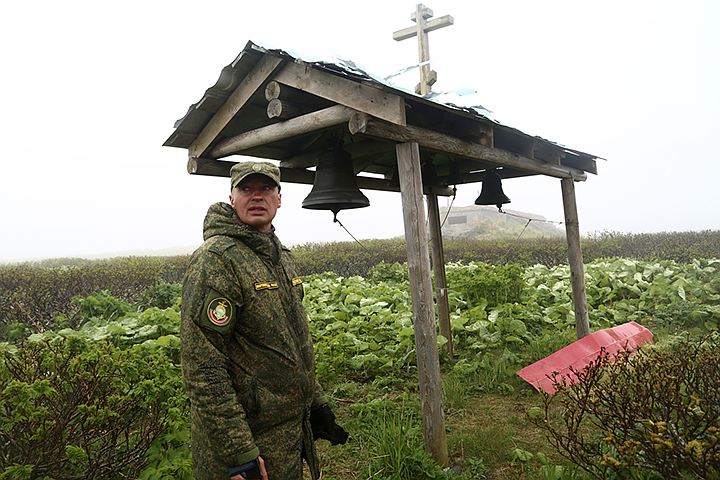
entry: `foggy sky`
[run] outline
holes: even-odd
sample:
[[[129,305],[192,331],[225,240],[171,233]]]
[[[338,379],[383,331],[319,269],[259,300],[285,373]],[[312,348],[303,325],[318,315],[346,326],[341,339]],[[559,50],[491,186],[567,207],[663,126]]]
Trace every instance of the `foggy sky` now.
[[[408,26],[417,2],[369,0],[360,4],[340,1],[277,2],[213,1],[96,2],[72,1],[4,2],[0,7],[3,74],[0,78],[4,100],[0,117],[5,167],[0,175],[0,261],[199,245],[203,217],[210,203],[228,200],[228,179],[188,176],[185,150],[162,147],[175,122],[216,81],[222,68],[233,60],[248,40],[313,56],[330,54],[349,59],[383,77],[418,62],[416,40],[392,41],[392,32]],[[439,75],[433,91],[477,90],[476,98],[503,124],[608,159],[598,161],[599,174],[576,186],[581,232],[645,232],[720,229],[718,134],[720,69],[720,4],[712,1],[556,2],[519,1],[487,2],[432,0],[426,3],[437,17],[451,14],[456,24],[430,33],[431,66]],[[283,185],[283,203],[274,226],[285,244],[351,240],[327,212],[300,209],[310,185]],[[364,191],[371,201],[369,208],[340,212],[343,223],[357,238],[385,238],[404,234],[399,194]],[[504,181],[503,188],[513,202],[507,207],[562,221],[561,181],[540,176]],[[459,186],[455,206],[471,205],[481,184]],[[413,74],[396,79],[411,88],[417,81]]]

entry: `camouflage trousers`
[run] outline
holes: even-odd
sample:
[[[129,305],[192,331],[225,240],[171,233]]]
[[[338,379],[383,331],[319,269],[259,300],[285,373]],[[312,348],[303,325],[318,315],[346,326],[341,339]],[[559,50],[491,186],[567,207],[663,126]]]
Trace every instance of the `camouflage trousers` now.
[[[260,454],[265,462],[269,480],[303,480],[303,458],[307,461],[313,479],[319,478],[317,458],[308,417],[302,423],[295,420],[275,427],[265,432],[255,436],[255,441],[260,450]]]
[[[264,460],[269,480],[303,480],[303,458],[307,461],[313,479],[319,479],[319,471],[316,453],[313,442],[308,418],[303,421],[294,420],[277,425],[263,432],[254,433],[254,440],[260,451],[260,455]],[[212,460],[201,462],[194,458],[195,464],[195,478],[203,480],[226,480],[230,478],[220,472],[209,472],[205,470],[212,464]],[[204,463],[203,467],[198,463]]]

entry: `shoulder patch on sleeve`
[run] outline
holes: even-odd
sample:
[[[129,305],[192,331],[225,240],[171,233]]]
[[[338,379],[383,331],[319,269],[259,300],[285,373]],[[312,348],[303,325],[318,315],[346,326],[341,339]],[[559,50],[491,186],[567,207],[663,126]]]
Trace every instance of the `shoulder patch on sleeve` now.
[[[207,294],[198,324],[202,327],[221,332],[231,331],[237,317],[236,306],[226,297],[220,294],[214,290],[210,289]]]

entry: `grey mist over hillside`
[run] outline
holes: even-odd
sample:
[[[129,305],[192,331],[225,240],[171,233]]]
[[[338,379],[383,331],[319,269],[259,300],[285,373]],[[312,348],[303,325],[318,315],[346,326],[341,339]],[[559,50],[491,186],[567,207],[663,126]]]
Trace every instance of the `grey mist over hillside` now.
[[[443,237],[455,239],[470,239],[489,240],[517,238],[520,234],[524,238],[539,238],[548,237],[555,238],[565,235],[564,226],[557,221],[549,221],[540,215],[503,208],[504,213],[498,213],[498,208],[472,205],[463,207],[452,207],[448,215],[446,206],[440,208],[440,220],[446,219],[442,228]]]

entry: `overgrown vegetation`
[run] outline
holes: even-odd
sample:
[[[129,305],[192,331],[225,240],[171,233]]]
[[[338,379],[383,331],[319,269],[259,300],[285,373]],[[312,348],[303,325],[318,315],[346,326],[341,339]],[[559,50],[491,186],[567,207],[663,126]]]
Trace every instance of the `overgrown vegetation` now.
[[[146,466],[148,449],[164,433],[172,429],[187,413],[181,382],[176,367],[162,349],[173,343],[172,348],[179,349],[176,339],[160,344],[144,344],[122,350],[106,342],[95,342],[86,336],[73,333],[65,335],[47,335],[40,339],[27,342],[14,352],[3,351],[0,381],[0,478],[102,479],[134,477]]]
[[[338,419],[351,433],[349,444],[331,448],[319,441],[324,478],[331,480],[368,479],[582,479],[591,475],[562,456],[543,432],[551,424],[561,439],[574,411],[561,403],[561,395],[547,405],[514,372],[575,340],[568,267],[562,265],[495,264],[453,261],[447,265],[455,359],[441,353],[444,399],[452,468],[444,472],[433,464],[423,449],[407,265],[388,261],[370,266],[363,277],[328,272],[305,277],[305,302],[315,343],[318,374],[334,404]],[[17,315],[17,310],[1,305],[2,333],[0,375],[0,479],[91,478],[190,479],[186,398],[181,387],[179,368],[179,283],[184,257],[176,257],[174,270],[159,262],[143,267],[141,259],[108,261],[101,266],[108,278],[89,277],[99,288],[87,293],[80,272],[96,263],[71,267],[65,278],[51,267],[48,278],[71,279],[82,287],[77,293],[62,285],[56,291],[67,303],[38,324],[34,315]],[[649,358],[644,366],[662,362],[651,355],[665,355],[668,376],[653,401],[670,412],[680,409],[688,419],[705,419],[706,437],[684,437],[684,450],[675,456],[698,455],[697,439],[703,452],[717,452],[708,435],[715,435],[719,389],[708,383],[717,377],[717,341],[699,346],[698,340],[717,330],[720,319],[720,260],[700,259],[688,261],[605,258],[586,262],[586,281],[592,329],[603,328],[633,320],[651,328],[660,344],[628,362]],[[636,439],[615,428],[612,441],[605,441],[608,429],[591,421],[598,412],[587,410],[573,439],[584,438],[586,446],[606,442],[598,463],[611,478],[651,479],[670,470],[656,469],[642,458],[629,456],[617,446]],[[10,295],[16,302],[34,289],[32,273],[46,275],[44,267],[13,266],[28,284],[16,283]],[[650,377],[628,378],[612,387],[632,399],[639,399]],[[635,472],[614,469],[610,458],[643,466]],[[552,421],[535,425],[525,413],[538,411]],[[682,363],[694,384],[683,386],[680,372],[670,373]],[[123,290],[122,271],[141,265]],[[686,462],[678,468],[690,478],[703,477]],[[673,345],[677,334],[686,335],[688,351]],[[716,473],[711,454],[703,467],[710,478]],[[102,463],[111,458],[121,467],[109,474]],[[665,435],[641,423],[637,427],[639,433]],[[47,278],[40,280],[50,304],[54,303]],[[326,254],[313,256],[330,259],[339,253],[332,244]],[[609,370],[598,377],[597,387],[606,385]],[[707,377],[707,388],[695,388]],[[631,363],[633,373],[645,368]],[[655,425],[666,420],[648,417]]]
[[[51,322],[59,313],[71,317],[77,312],[77,305],[73,303],[73,296],[85,296],[103,290],[120,299],[143,306],[141,295],[152,285],[172,284],[181,281],[189,259],[188,255],[169,257],[133,257],[108,260],[56,259],[13,265],[0,265],[0,338],[19,334],[22,326],[33,332],[41,332],[52,327]],[[697,258],[720,258],[720,231],[701,231],[646,234],[624,234],[608,232],[582,240],[584,260],[588,262],[601,258],[618,257],[649,261],[668,260],[685,263]],[[372,269],[380,263],[390,264],[406,262],[406,246],[402,239],[364,240],[362,246],[352,242],[301,245],[293,249],[301,270],[305,275],[332,272],[345,277],[357,275],[367,277]],[[526,267],[538,264],[550,267],[567,264],[566,243],[563,238],[522,238],[518,240],[444,240],[446,262],[478,262],[494,265],[513,263]]]
[[[572,387],[564,388],[562,380],[554,377],[554,384],[561,392],[554,396],[545,395],[544,412],[534,417],[537,424],[548,432],[551,443],[565,456],[597,479],[622,478],[698,478],[709,479],[720,478],[720,377],[716,368],[720,362],[720,337],[717,333],[697,342],[685,340],[658,348],[644,348],[635,356],[621,351],[614,359],[606,351],[585,369],[573,373],[580,381]],[[564,412],[561,418],[555,418],[553,403],[560,403]]]

